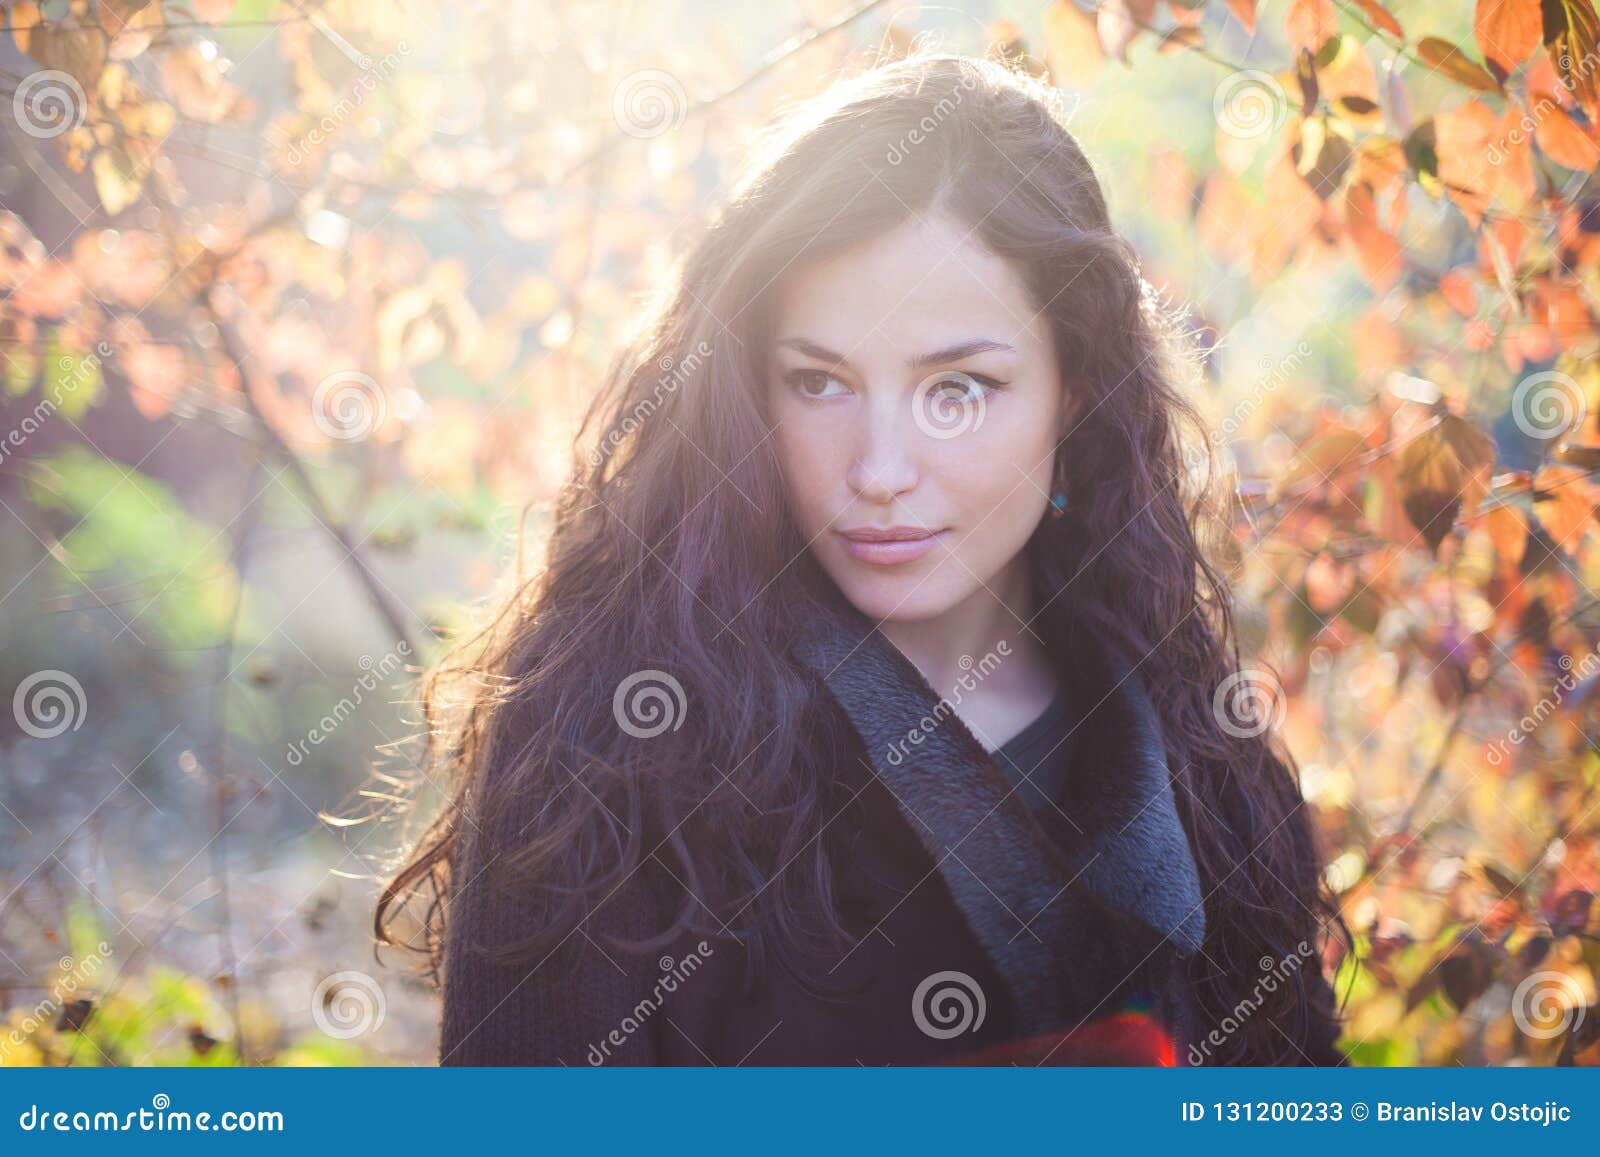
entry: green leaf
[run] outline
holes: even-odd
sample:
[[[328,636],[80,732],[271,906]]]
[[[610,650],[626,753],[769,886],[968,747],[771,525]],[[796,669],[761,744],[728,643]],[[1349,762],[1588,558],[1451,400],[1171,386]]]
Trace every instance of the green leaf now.
[[[71,446],[39,462],[29,481],[29,496],[40,509],[64,512],[69,521],[53,559],[78,581],[89,587],[121,583],[113,612],[142,639],[158,629],[171,645],[173,661],[184,661],[184,652],[215,644],[229,619],[239,581],[228,554],[228,535],[190,516],[169,488],[135,470],[126,469],[81,446]]]

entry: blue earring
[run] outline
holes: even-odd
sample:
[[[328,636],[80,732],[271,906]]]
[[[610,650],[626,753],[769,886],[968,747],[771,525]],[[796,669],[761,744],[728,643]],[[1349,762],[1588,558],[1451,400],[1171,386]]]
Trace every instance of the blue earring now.
[[[1067,503],[1067,495],[1064,486],[1063,489],[1058,490],[1051,496],[1052,516],[1058,518],[1063,517]]]

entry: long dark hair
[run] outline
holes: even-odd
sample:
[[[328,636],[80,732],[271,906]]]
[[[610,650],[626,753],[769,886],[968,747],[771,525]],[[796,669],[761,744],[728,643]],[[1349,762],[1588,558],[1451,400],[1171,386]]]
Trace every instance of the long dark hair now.
[[[789,265],[860,242],[934,207],[956,214],[994,252],[1013,261],[1052,324],[1064,382],[1083,396],[1075,425],[1056,454],[1072,511],[1029,543],[1036,588],[1071,601],[1076,616],[1144,658],[1139,671],[1162,718],[1177,796],[1205,890],[1209,934],[1192,971],[1206,1026],[1221,1022],[1250,994],[1267,1002],[1219,1047],[1216,1060],[1285,1060],[1286,1040],[1273,1022],[1304,1015],[1323,987],[1297,982],[1263,997],[1260,961],[1304,954],[1338,918],[1325,890],[1292,763],[1254,728],[1223,725],[1214,698],[1240,671],[1228,586],[1201,543],[1219,521],[1207,431],[1180,390],[1195,361],[1184,349],[1181,318],[1152,294],[1129,244],[1112,229],[1099,180],[1067,129],[1052,89],[996,61],[921,53],[845,79],[779,121],[610,373],[578,436],[578,466],[559,498],[545,565],[426,677],[424,771],[452,795],[381,895],[374,924],[380,941],[393,944],[400,910],[425,900],[420,947],[439,967],[452,873],[468,836],[505,840],[497,867],[545,899],[546,926],[529,930],[526,952],[544,953],[652,854],[692,892],[663,936],[705,922],[702,904],[739,914],[734,926],[800,934],[798,913],[820,909],[838,929],[823,827],[827,769],[806,679],[786,656],[813,604],[817,574],[786,508],[763,397],[771,286]],[[646,742],[614,716],[616,695],[644,675],[669,688],[661,709],[682,715]]]

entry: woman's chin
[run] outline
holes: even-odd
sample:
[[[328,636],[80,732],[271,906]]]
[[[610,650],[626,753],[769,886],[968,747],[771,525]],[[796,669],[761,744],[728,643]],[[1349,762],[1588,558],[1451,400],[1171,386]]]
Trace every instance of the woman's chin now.
[[[832,577],[851,604],[864,615],[875,621],[919,621],[936,618],[950,609],[958,600],[940,576],[926,573],[909,573],[900,575],[845,573],[835,572]]]

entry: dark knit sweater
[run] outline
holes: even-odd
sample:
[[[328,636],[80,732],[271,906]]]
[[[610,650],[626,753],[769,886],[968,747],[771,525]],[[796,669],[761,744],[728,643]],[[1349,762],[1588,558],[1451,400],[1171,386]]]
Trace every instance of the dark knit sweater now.
[[[1177,1059],[1210,1028],[1196,1017],[1186,966],[1205,936],[1205,913],[1197,869],[1176,810],[1159,724],[1131,662],[1090,638],[1072,638],[1068,618],[1044,620],[1073,704],[1084,705],[1059,806],[1029,807],[997,762],[906,658],[861,616],[844,607],[824,618],[796,656],[816,677],[817,708],[836,714],[850,748],[839,758],[825,837],[834,861],[837,905],[861,940],[847,950],[791,948],[757,971],[751,946],[733,935],[676,935],[641,953],[620,952],[607,939],[645,940],[662,932],[685,899],[686,885],[652,855],[549,956],[519,964],[494,959],[484,950],[514,942],[539,925],[539,911],[494,868],[537,814],[477,818],[466,825],[447,914],[441,1064],[968,1064],[977,1054],[1094,1022],[1129,1006],[1147,1009],[1176,1040]],[[1333,1022],[1309,1015],[1281,1028],[1286,1043],[1282,1063],[1338,1063]],[[1148,1058],[1052,1045],[1029,1058],[1035,1063],[1111,1063]]]
[[[1050,702],[1035,719],[991,753],[994,760],[1030,807],[1037,809],[1060,804],[1075,745],[1077,719],[1068,682],[1064,679]]]

